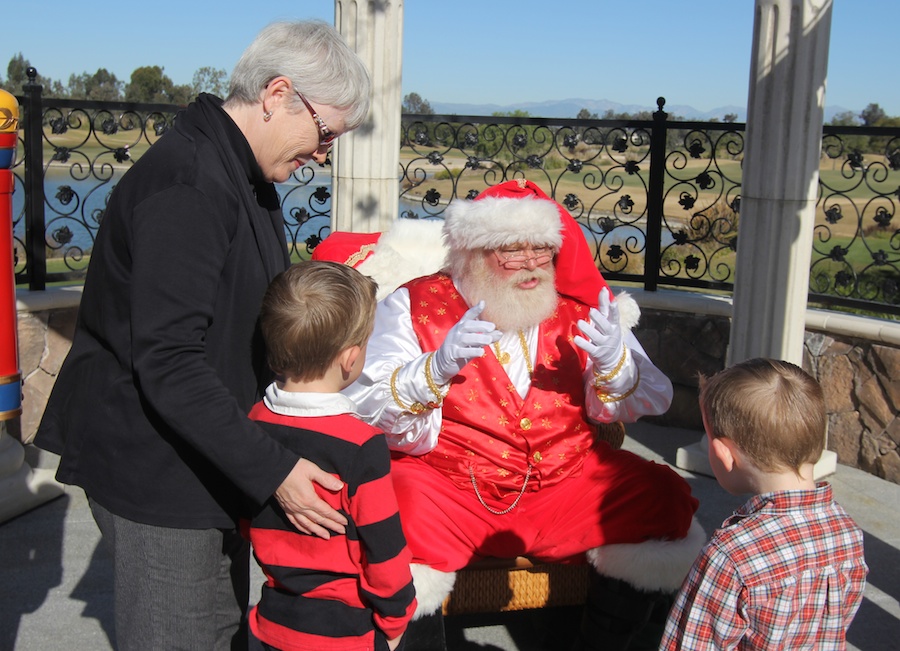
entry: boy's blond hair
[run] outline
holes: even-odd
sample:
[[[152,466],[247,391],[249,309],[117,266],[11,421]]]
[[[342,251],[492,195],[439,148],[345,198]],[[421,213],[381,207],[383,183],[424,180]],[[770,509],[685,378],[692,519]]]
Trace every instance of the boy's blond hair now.
[[[701,376],[699,402],[710,433],[715,439],[725,437],[733,441],[759,469],[768,472],[790,470],[797,472],[804,463],[816,463],[823,451],[826,427],[826,416],[823,392],[817,381],[796,365],[780,360],[756,358],[732,366],[707,379]]]
[[[323,261],[304,261],[294,265],[274,278],[263,299],[260,316],[260,325],[267,352],[268,365],[275,373],[301,381],[320,380],[339,354],[348,347],[365,345],[374,327],[376,283],[351,267],[339,263]]]

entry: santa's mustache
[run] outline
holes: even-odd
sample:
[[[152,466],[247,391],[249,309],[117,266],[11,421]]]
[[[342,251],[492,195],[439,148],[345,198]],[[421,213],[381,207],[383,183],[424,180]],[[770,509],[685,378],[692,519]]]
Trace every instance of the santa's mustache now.
[[[539,267],[532,270],[524,269],[519,270],[507,278],[508,285],[515,287],[522,283],[524,283],[535,279],[546,283],[552,279],[552,274],[547,270]]]

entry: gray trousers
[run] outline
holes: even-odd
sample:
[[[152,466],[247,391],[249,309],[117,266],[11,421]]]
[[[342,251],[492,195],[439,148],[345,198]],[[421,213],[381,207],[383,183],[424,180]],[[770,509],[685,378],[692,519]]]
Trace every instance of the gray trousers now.
[[[90,498],[90,508],[113,559],[114,579],[116,646],[121,651],[144,650],[243,650],[247,648],[246,612],[249,596],[249,545],[236,530],[198,530],[166,528],[133,522],[109,512]]]

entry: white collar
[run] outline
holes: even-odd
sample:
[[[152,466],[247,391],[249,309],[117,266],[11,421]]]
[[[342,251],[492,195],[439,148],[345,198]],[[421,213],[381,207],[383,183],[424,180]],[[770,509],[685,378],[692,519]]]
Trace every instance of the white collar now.
[[[264,401],[268,409],[277,414],[291,416],[317,417],[350,414],[358,416],[356,404],[348,397],[339,393],[288,392],[279,387],[277,382],[273,382],[266,389]]]

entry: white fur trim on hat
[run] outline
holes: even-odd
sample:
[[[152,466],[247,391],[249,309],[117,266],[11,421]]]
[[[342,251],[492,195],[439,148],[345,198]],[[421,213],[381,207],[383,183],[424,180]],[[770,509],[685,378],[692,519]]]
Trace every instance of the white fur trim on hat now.
[[[360,272],[373,278],[378,284],[377,300],[381,300],[401,285],[415,278],[435,273],[444,267],[447,252],[442,237],[442,222],[438,220],[417,220],[404,218],[395,220],[388,230],[381,235],[371,255],[357,267]]]
[[[513,198],[505,197],[485,197],[477,200],[458,200],[451,202],[445,213],[444,235],[451,250],[495,249],[517,243],[552,246],[558,250],[562,242],[562,226],[557,206],[554,202],[534,197]]]
[[[651,540],[634,544],[613,544],[591,549],[586,554],[589,562],[601,575],[624,581],[635,588],[646,592],[665,591],[674,591],[680,588],[692,565],[707,540],[707,535],[695,517],[685,538],[671,541]]]

